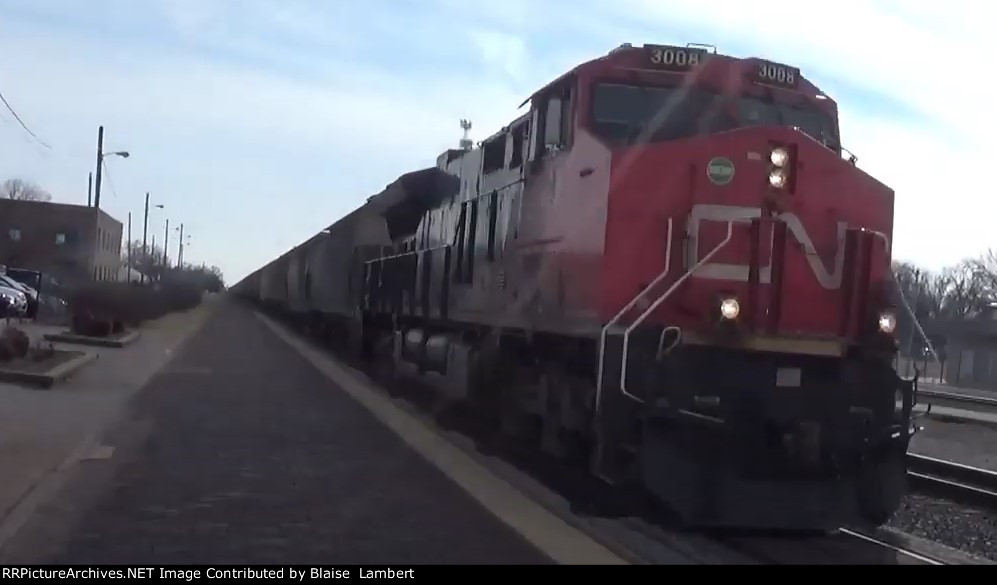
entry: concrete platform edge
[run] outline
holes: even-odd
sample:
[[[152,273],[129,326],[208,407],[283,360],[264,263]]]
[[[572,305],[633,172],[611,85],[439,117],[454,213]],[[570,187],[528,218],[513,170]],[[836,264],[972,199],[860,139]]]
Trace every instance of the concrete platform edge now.
[[[990,428],[997,429],[997,420],[992,420],[980,417],[973,416],[973,413],[968,413],[936,412],[932,411],[919,420],[931,420],[959,424],[971,424]]]
[[[97,354],[93,352],[86,352],[81,355],[57,366],[46,372],[39,373],[0,369],[0,381],[27,384],[47,389],[53,387],[55,383],[65,379],[78,370],[97,358]]]
[[[122,348],[138,339],[140,335],[140,331],[134,331],[123,337],[115,339],[109,339],[70,334],[45,334],[44,339],[54,342],[112,348]]]

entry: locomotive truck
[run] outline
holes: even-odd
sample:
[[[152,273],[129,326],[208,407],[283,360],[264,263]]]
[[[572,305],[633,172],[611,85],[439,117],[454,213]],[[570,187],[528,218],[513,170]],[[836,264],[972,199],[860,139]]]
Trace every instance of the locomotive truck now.
[[[611,486],[638,486],[666,504],[690,525],[825,530],[851,523],[883,524],[901,503],[917,384],[894,371],[896,299],[890,267],[895,192],[859,168],[842,147],[835,102],[792,66],[761,59],[725,56],[710,46],[623,45],[562,75],[527,98],[528,110],[488,139],[441,153],[435,166],[404,174],[353,212],[241,281],[233,290],[388,368],[391,379],[417,378],[436,390],[441,399],[487,413],[504,433],[529,439],[539,450],[582,463]]]

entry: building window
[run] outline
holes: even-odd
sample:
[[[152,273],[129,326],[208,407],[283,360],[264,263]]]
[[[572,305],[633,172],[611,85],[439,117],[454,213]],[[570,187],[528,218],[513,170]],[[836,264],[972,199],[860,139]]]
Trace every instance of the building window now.
[[[66,234],[61,232],[56,234],[55,238],[55,242],[57,245],[61,245],[65,244],[66,240]]]
[[[16,241],[20,241],[21,239],[21,233],[19,229],[10,229],[9,232],[9,236],[11,240]]]

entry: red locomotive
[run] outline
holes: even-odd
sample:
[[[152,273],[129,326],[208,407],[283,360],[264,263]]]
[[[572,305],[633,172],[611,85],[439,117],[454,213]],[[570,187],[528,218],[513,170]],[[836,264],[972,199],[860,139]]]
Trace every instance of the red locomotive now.
[[[625,46],[580,65],[530,96],[530,110],[474,149],[468,144],[440,155],[437,166],[405,175],[361,208],[237,285],[236,289],[337,336],[354,339],[367,355],[390,362],[392,376],[418,376],[435,386],[445,399],[466,402],[496,416],[505,432],[530,436],[549,454],[578,457],[610,483],[639,484],[694,525],[831,529],[852,521],[885,523],[904,493],[915,385],[898,377],[891,364],[896,347],[890,268],[894,193],[842,155],[836,104],[793,67],[758,59],[737,59],[703,47]]]

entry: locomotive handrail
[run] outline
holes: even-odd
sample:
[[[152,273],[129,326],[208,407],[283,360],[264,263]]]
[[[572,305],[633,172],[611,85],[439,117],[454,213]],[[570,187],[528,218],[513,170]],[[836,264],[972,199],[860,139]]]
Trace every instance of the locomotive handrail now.
[[[395,254],[388,256],[379,257],[364,261],[364,265],[376,262],[393,259],[425,252],[432,252],[438,250],[444,249],[451,246],[448,243],[437,247],[416,250],[412,250]]]
[[[620,386],[624,394],[641,402],[643,401],[626,391],[626,376],[628,365],[628,346],[630,333],[687,279],[699,268],[706,263],[718,252],[732,240],[734,220],[728,220],[727,225],[727,234],[724,240],[708,253],[683,275],[650,306],[624,332]]]
[[[649,290],[660,282],[670,271],[672,237],[673,233],[673,218],[669,216],[667,225],[668,227],[665,266],[664,270],[649,284],[613,317],[601,330],[598,373],[596,393],[596,408],[597,412],[601,403],[602,380],[604,371],[605,349],[606,338],[608,330],[620,320],[624,314],[632,308],[644,295]],[[634,396],[628,395],[632,398],[639,401],[640,399]]]

